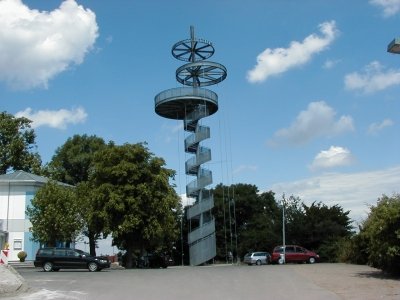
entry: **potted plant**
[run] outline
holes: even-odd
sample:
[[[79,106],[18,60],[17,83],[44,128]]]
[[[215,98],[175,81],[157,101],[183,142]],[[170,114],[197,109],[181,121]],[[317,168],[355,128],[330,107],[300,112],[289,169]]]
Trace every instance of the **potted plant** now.
[[[17,255],[18,259],[19,257],[20,262],[24,262],[26,257],[27,257],[27,253],[24,251],[20,251]]]

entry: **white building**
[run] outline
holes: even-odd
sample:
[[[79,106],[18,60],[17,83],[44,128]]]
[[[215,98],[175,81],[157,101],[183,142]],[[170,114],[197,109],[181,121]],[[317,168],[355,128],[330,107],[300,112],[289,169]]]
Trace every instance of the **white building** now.
[[[17,253],[23,250],[27,253],[26,260],[34,260],[37,249],[39,249],[39,243],[32,241],[32,234],[28,231],[32,225],[26,215],[26,208],[30,205],[33,198],[38,189],[48,182],[47,178],[22,171],[17,171],[13,173],[0,175],[0,247],[3,249],[7,241],[9,245],[9,252],[8,257],[9,261],[18,261]]]

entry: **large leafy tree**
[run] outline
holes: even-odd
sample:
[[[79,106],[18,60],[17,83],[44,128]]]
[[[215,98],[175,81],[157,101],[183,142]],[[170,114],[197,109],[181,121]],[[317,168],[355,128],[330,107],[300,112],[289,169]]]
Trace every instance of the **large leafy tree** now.
[[[360,230],[359,237],[356,242],[366,245],[366,253],[368,263],[375,267],[392,274],[400,275],[400,194],[396,194],[391,197],[384,195],[379,199],[376,206],[371,206],[367,219],[363,223]]]
[[[227,259],[228,252],[233,252],[233,255],[241,257],[248,251],[253,250],[269,250],[276,244],[279,232],[277,229],[278,225],[277,219],[280,211],[275,201],[273,192],[267,192],[260,194],[256,186],[248,184],[237,184],[229,186],[224,186],[221,184],[215,187],[214,192],[214,198],[215,206],[213,211],[216,221],[217,255],[218,259]]]
[[[55,154],[46,168],[47,173],[55,180],[72,185],[76,185],[79,183],[88,181],[90,170],[94,156],[94,153],[106,146],[106,145],[103,139],[94,135],[91,136],[85,135],[75,135],[67,140],[63,145],[57,148]]]
[[[31,127],[31,121],[28,119],[23,117],[17,118],[12,115],[2,111],[0,114],[0,174],[4,174],[8,171],[13,170],[22,170],[39,174],[41,165],[41,160],[39,155],[36,151],[36,144],[35,140],[36,136],[34,131]]]
[[[96,255],[96,241],[101,237],[103,229],[103,223],[98,211],[93,207],[94,195],[93,190],[88,182],[94,156],[96,152],[104,148],[106,145],[103,139],[94,135],[93,136],[83,135],[76,135],[68,139],[64,144],[57,149],[49,164],[45,168],[46,172],[52,179],[72,185],[76,186],[76,193],[78,194],[80,207],[84,224],[83,234],[87,236],[89,240],[90,255]]]
[[[310,249],[316,250],[320,255],[323,260],[335,261],[337,258],[338,247],[340,247],[339,240],[350,237],[352,233],[351,219],[348,217],[349,211],[345,211],[338,205],[334,205],[330,207],[320,202],[318,203],[314,202],[308,206],[298,197],[291,196],[287,199],[283,198],[283,203],[285,206],[285,214],[286,244],[298,244]]]
[[[172,243],[177,239],[179,232],[179,224],[176,220],[181,213],[180,200],[169,180],[174,176],[174,171],[165,168],[165,162],[162,158],[156,157],[149,151],[145,144],[139,144],[109,145],[95,154],[93,175],[91,174],[91,185],[96,188],[96,208],[101,212],[101,216],[106,222],[106,232],[112,233],[113,243],[121,249],[125,249],[127,256],[126,267],[132,267],[132,255],[135,250],[152,250],[163,247],[172,247]]]
[[[34,240],[49,246],[55,246],[57,241],[71,242],[76,239],[82,226],[81,212],[73,188],[68,186],[64,186],[54,181],[50,181],[39,189],[27,210],[27,214],[33,226],[31,229]]]

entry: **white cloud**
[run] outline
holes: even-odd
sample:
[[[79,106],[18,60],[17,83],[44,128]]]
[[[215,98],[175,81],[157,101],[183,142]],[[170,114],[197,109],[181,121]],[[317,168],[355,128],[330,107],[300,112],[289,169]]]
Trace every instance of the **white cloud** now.
[[[341,116],[337,121],[335,118],[336,113],[333,108],[327,105],[323,100],[319,102],[313,102],[309,104],[307,110],[301,111],[289,128],[284,128],[277,131],[272,139],[267,142],[271,146],[275,146],[286,143],[295,145],[304,144],[315,138],[322,136],[332,136],[351,131],[354,131],[353,119],[349,116]]]
[[[258,168],[257,166],[251,165],[240,165],[240,166],[236,168],[233,172],[233,174],[236,174],[241,173],[246,171],[250,171],[253,172],[257,170]]]
[[[75,109],[70,110],[62,109],[56,111],[46,110],[41,110],[34,113],[31,108],[28,108],[15,114],[16,117],[26,117],[32,121],[32,128],[37,128],[41,126],[47,126],[53,128],[62,129],[66,129],[68,124],[72,124],[85,123],[87,116],[87,114],[83,108],[80,107]]]
[[[354,72],[346,75],[345,78],[345,85],[346,89],[351,90],[360,90],[364,93],[371,93],[383,90],[389,87],[400,84],[400,70],[394,70],[392,69],[384,70],[385,68],[377,61],[373,61],[368,65],[364,68],[363,73]]]
[[[95,13],[79,5],[73,0],[67,0],[61,3],[59,8],[49,12],[45,11],[41,12],[28,7],[19,0],[1,0],[0,5],[0,80],[17,89],[27,89],[37,87],[47,87],[48,81],[74,64],[78,65],[82,63],[85,55],[93,46],[98,35],[98,28]]]
[[[180,195],[182,206],[184,207],[190,205],[192,205],[195,201],[195,199],[193,198],[187,197],[187,195],[186,194],[182,194]]]
[[[346,148],[335,146],[331,146],[328,150],[324,150],[317,154],[312,163],[310,167],[311,170],[316,170],[333,168],[343,166],[351,165],[355,160],[353,156],[350,151]]]
[[[369,134],[374,135],[379,134],[377,133],[387,127],[393,126],[394,124],[394,122],[390,119],[385,119],[380,123],[373,123],[369,126],[368,131]]]
[[[326,60],[323,66],[324,69],[331,69],[337,65],[340,61],[341,60],[333,60],[329,59],[327,60]]]
[[[396,166],[391,168],[380,170],[367,172],[344,174],[345,173],[326,174],[316,177],[309,178],[291,182],[278,183],[273,185],[268,190],[274,191],[278,197],[283,194],[299,196],[303,202],[310,204],[315,201],[324,203],[329,206],[337,204],[341,206],[345,211],[350,210],[349,216],[354,220],[358,222],[367,216],[368,210],[368,205],[376,205],[377,199],[384,194],[391,196],[394,193],[400,193],[400,166]]]
[[[383,10],[383,13],[384,17],[388,17],[392,16],[396,14],[400,11],[400,0],[370,0],[369,3],[376,6],[380,6]]]
[[[310,61],[313,55],[325,50],[334,40],[338,34],[334,20],[320,24],[319,26],[322,36],[312,34],[307,37],[301,42],[293,41],[288,48],[280,48],[272,49],[268,48],[257,56],[257,65],[247,73],[247,78],[249,82],[253,83],[265,81],[268,77],[285,72],[292,68],[303,65]]]

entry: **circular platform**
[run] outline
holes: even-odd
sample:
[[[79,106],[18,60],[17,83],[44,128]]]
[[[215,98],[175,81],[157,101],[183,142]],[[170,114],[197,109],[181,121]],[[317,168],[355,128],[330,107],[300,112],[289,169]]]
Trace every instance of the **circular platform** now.
[[[184,120],[186,116],[200,105],[205,105],[210,116],[218,110],[218,97],[216,93],[208,89],[200,88],[183,87],[181,88],[175,88],[166,90],[155,96],[155,112],[159,115],[166,118]]]

